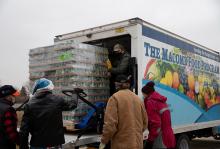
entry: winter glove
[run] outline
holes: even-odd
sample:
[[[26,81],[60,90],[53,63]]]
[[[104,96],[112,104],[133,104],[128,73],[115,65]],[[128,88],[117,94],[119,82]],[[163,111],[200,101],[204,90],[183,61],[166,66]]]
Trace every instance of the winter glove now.
[[[102,143],[100,143],[99,148],[100,149],[104,149],[106,145]]]
[[[112,65],[109,59],[107,59],[106,64],[108,70],[112,69]]]

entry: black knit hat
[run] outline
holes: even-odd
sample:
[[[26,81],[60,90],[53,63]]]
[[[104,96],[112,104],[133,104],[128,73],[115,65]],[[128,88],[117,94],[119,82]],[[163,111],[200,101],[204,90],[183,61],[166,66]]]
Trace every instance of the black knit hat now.
[[[146,94],[149,94],[155,91],[154,86],[155,85],[154,82],[151,81],[149,82],[142,88],[142,92]]]
[[[20,93],[12,86],[10,85],[3,85],[5,86],[1,86],[0,89],[0,98],[8,96],[8,95],[19,96]]]

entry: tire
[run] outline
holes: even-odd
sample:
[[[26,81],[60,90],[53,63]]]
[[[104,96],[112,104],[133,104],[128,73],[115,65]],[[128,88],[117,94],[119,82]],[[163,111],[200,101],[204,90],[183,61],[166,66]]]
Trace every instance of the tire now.
[[[220,135],[215,135],[214,138],[216,140],[220,140]]]
[[[189,145],[189,137],[188,136],[184,134],[180,134],[177,138],[177,140],[176,149],[189,149],[190,148]]]

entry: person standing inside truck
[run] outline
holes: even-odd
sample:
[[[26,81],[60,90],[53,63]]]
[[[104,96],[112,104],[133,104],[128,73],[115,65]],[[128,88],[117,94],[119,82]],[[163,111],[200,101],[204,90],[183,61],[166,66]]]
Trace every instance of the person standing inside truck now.
[[[155,148],[169,148],[167,149],[175,148],[175,137],[172,129],[170,111],[168,105],[166,104],[167,98],[161,95],[157,92],[155,91],[154,86],[154,82],[150,81],[142,88],[142,92],[144,97],[145,97],[144,101],[146,110],[147,112],[149,122],[148,127],[149,132],[148,137],[146,141],[146,145],[145,147],[146,149]]]
[[[130,86],[130,79],[129,79],[124,75],[118,75],[115,82],[117,92],[111,96],[107,104],[104,120],[103,131],[101,139],[101,141],[99,149],[103,149],[108,142],[111,141],[111,149],[143,149],[143,132],[147,127],[147,117],[144,105],[141,100],[136,94],[129,90]]]
[[[119,44],[115,44],[114,48],[113,49],[113,54],[111,59],[111,63],[112,67],[108,67],[109,74],[110,76],[110,93],[111,95],[116,92],[115,87],[114,81],[115,83],[115,78],[119,75],[128,75],[129,61],[131,56],[130,55],[126,50],[123,45]]]
[[[17,130],[17,117],[15,109],[11,106],[14,104],[15,100],[16,97],[20,95],[20,92],[10,85],[5,85],[1,87],[0,88],[0,149],[16,149],[16,144],[19,144],[19,136]]]
[[[31,149],[42,149],[53,148],[60,149],[65,142],[64,137],[64,133],[62,115],[62,111],[71,110],[76,108],[76,103],[73,101],[65,101],[63,98],[53,94],[52,91],[54,87],[53,82],[45,78],[41,78],[34,83],[33,90],[33,96],[29,102],[25,105],[24,109],[24,113],[21,124],[20,133],[21,140],[20,143],[20,149],[29,149],[28,142],[29,133],[31,134],[31,138],[30,143]]]

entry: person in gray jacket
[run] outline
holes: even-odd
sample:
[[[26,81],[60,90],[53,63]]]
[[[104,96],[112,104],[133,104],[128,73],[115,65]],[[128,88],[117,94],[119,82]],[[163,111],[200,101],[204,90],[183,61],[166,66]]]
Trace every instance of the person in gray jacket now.
[[[115,85],[114,87],[115,78],[119,75],[124,75],[128,76],[129,61],[131,57],[129,53],[126,50],[123,45],[119,44],[116,44],[113,49],[113,54],[112,58],[113,57],[111,61],[112,66],[113,67],[109,69],[109,73],[111,77],[110,79],[111,85],[111,91],[110,91],[112,95],[115,91]]]

